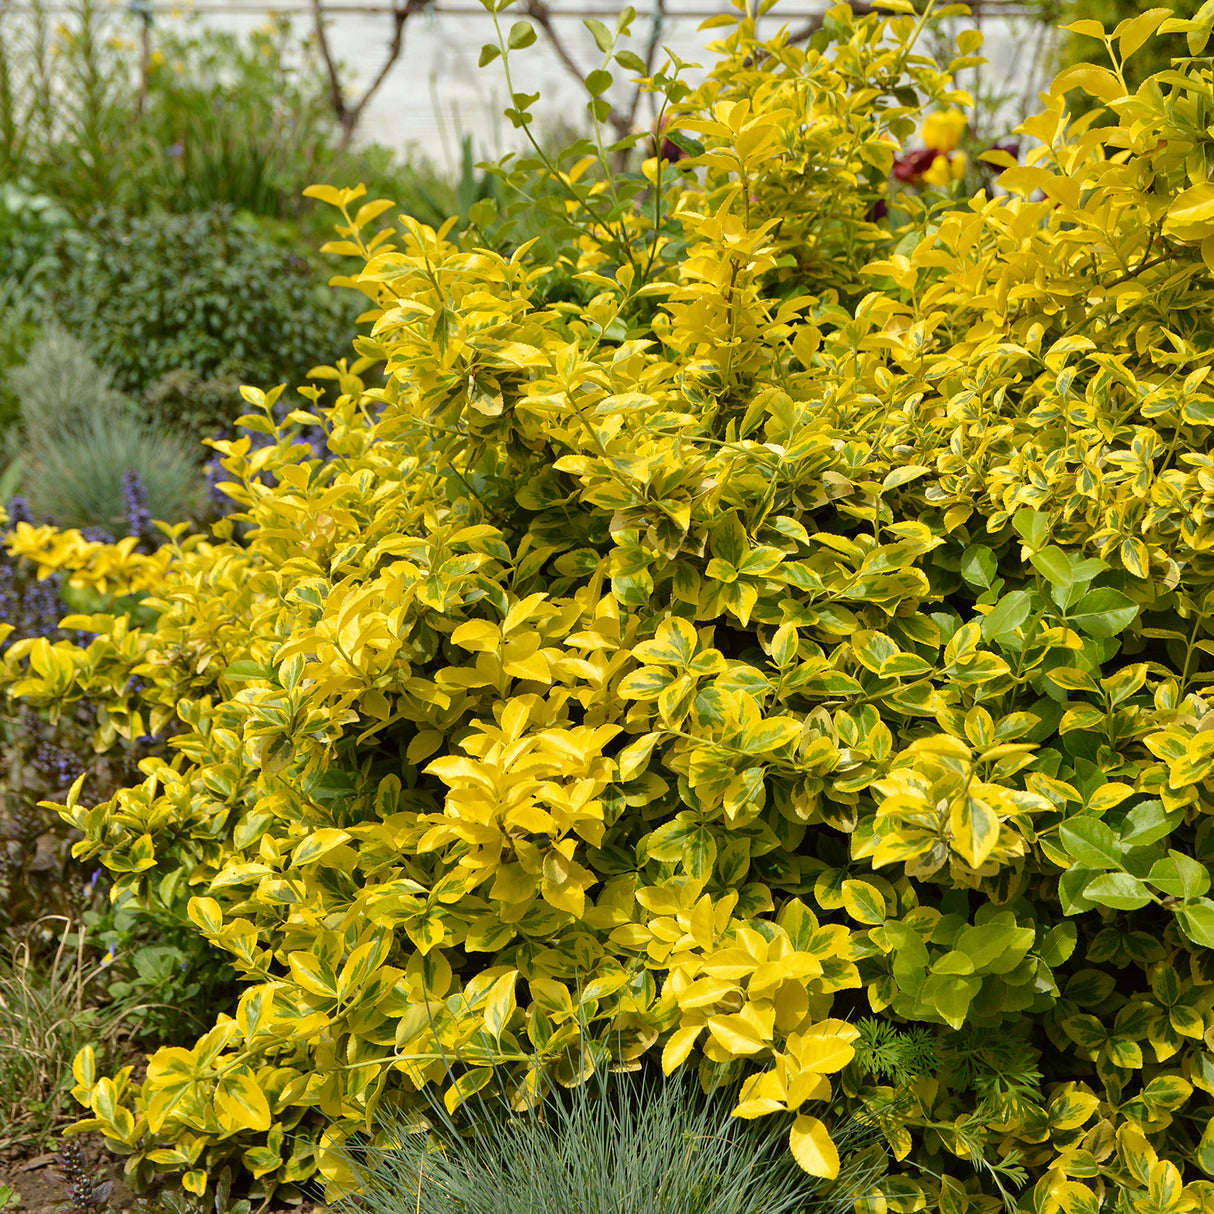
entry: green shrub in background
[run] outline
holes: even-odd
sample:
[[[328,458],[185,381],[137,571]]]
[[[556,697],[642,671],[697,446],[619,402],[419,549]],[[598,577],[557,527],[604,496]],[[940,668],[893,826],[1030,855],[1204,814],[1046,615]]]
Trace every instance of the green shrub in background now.
[[[735,1116],[771,1127],[809,1175],[842,1179],[844,1130],[859,1122],[881,1131],[881,1171],[855,1195],[858,1212],[1189,1214],[1214,1208],[1214,812],[1211,318],[1214,314],[1214,135],[1192,115],[1214,103],[1214,4],[1199,22],[1148,14],[1108,38],[1114,65],[1065,72],[1020,132],[1038,145],[1025,164],[993,152],[1004,194],[963,199],[955,185],[904,191],[902,218],[881,215],[899,148],[969,102],[953,75],[973,66],[980,39],[966,30],[945,69],[920,51],[929,13],[889,0],[890,18],[835,6],[808,46],[758,38],[749,12],[725,31],[708,81],[690,93],[671,64],[653,79],[695,172],[651,158],[635,176],[609,171],[620,146],[592,140],[530,166],[563,194],[571,226],[553,261],[593,297],[548,300],[537,287],[554,267],[415,224],[376,229],[389,204],[319,186],[343,216],[333,253],[358,257],[375,325],[327,375],[340,395],[280,417],[277,392],[247,388],[246,436],[217,443],[241,515],[167,550],[141,623],[118,608],[67,621],[98,634],[87,646],[17,641],[2,667],[9,693],[52,715],[92,697],[106,709],[97,744],[174,719],[173,760],[144,764],[144,780],[102,800],[77,783],[60,806],[81,844],[150,915],[192,924],[241,974],[240,997],[192,1047],[157,1050],[140,1080],[79,1054],[74,1091],[140,1182],[172,1170],[195,1192],[237,1158],[265,1192],[322,1173],[336,1195],[358,1181],[340,1146],[388,1116],[494,1098],[525,1108],[540,1091],[646,1063],[740,1086]],[[1194,59],[1131,97],[1118,66],[1156,33],[1184,33]],[[588,22],[604,62],[586,81],[595,124],[613,73],[638,70],[617,29]],[[18,529],[9,546],[48,570],[74,568],[71,538]],[[1070,124],[1066,94],[1083,88],[1111,107],[1116,125]],[[536,31],[519,21],[487,49],[512,71]],[[331,457],[312,458],[300,425],[322,425]],[[512,89],[511,120],[527,129],[533,99]]]
[[[308,205],[301,192],[321,165],[332,161],[336,130],[325,92],[325,83],[311,43],[294,39],[289,19],[275,16],[245,37],[204,27],[196,18],[182,22],[163,21],[155,26],[135,134],[137,145],[145,149],[145,172],[138,198],[124,203],[126,210],[155,206],[181,214],[222,206],[269,218],[298,220]]]
[[[316,240],[327,235],[327,217],[303,196],[304,187],[321,176],[361,179],[419,213],[449,191],[426,164],[398,164],[396,153],[378,146],[339,151],[342,136],[327,94],[329,84],[312,39],[296,37],[288,19],[277,17],[243,37],[207,28],[197,19],[157,14],[144,49],[137,15],[126,7],[76,0],[53,10],[43,0],[32,0],[0,21],[0,180],[27,180],[34,191],[55,196],[78,222],[85,223],[99,206],[136,215],[161,210],[184,214],[220,206],[302,226]],[[454,213],[466,206],[467,185],[458,185]]]
[[[231,431],[235,419],[241,412],[240,378],[232,373],[208,378],[187,368],[178,368],[161,375],[144,390],[141,401],[150,417],[199,443],[205,438]]]
[[[53,197],[31,191],[19,181],[7,180],[0,183],[0,281],[12,278],[19,284],[24,283],[42,268],[54,238],[71,226],[71,216]]]
[[[225,204],[270,218],[300,217],[302,190],[318,165],[332,160],[336,126],[326,108],[322,70],[305,45],[297,46],[286,22],[278,20],[242,39],[187,19],[156,23],[146,60],[138,37],[138,18],[125,9],[91,0],[72,0],[60,10],[37,1],[6,14],[0,29],[0,170],[7,179],[24,179],[57,198],[82,222],[98,205],[135,212],[161,208],[184,212]]]
[[[147,493],[146,508],[154,519],[181,521],[200,516],[206,487],[200,468],[202,449],[182,433],[155,424],[135,403],[111,385],[108,374],[97,365],[82,342],[54,323],[48,325],[30,350],[26,363],[9,374],[19,400],[23,457],[22,488],[37,519],[50,519],[63,528],[99,527],[113,536],[127,535],[132,511],[123,476],[136,471]]]
[[[49,249],[55,238],[70,226],[70,217],[59,204],[47,196],[33,193],[18,180],[0,181],[0,467],[6,465],[17,453],[12,447],[12,428],[19,411],[19,401],[9,382],[8,371],[22,363],[38,331],[40,315],[38,300],[39,276],[49,263]]]
[[[1051,67],[1058,72],[1078,63],[1093,63],[1104,66],[1109,59],[1095,28],[1113,30],[1122,22],[1128,22],[1161,6],[1152,0],[1064,0],[1060,5],[1050,0],[1041,7],[1052,23],[1061,24],[1063,31],[1053,49]],[[1178,32],[1153,38],[1150,44],[1127,59],[1125,77],[1128,88],[1132,93],[1150,76],[1169,69],[1174,58],[1187,56],[1188,52],[1183,35]],[[1169,0],[1164,11],[1179,18],[1192,18],[1202,6],[1204,0]],[[1098,107],[1088,95],[1074,94],[1068,100],[1077,115]],[[1096,120],[1110,121],[1107,116]]]
[[[97,214],[84,229],[66,234],[56,246],[57,271],[49,287],[50,302],[124,392],[143,393],[169,372],[184,370],[205,381],[234,376],[246,382],[300,382],[315,362],[318,349],[337,354],[350,342],[358,310],[347,297],[328,287],[312,265],[253,218],[218,208],[188,215],[153,214],[136,218],[113,212]]]
[[[77,217],[104,199],[117,204],[132,189],[131,158],[121,153],[131,138],[133,83],[128,64],[113,51],[122,31],[121,11],[96,0],[70,0],[66,12],[53,12],[41,1],[20,12],[6,3],[0,25],[0,173],[6,181],[27,180],[38,192],[52,195]]]

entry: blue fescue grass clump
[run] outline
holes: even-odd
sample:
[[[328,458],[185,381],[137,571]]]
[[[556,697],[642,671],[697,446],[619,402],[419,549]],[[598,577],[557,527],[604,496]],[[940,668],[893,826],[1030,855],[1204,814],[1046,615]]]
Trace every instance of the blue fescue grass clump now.
[[[745,1121],[730,1116],[737,1092],[721,1089],[705,1095],[693,1078],[655,1076],[645,1071],[596,1073],[573,1089],[553,1089],[529,1109],[511,1110],[500,1102],[475,1099],[453,1117],[435,1100],[427,1125],[407,1121],[380,1108],[375,1139],[390,1146],[355,1140],[338,1152],[356,1180],[357,1193],[338,1202],[339,1214],[637,1214],[843,1214],[869,1186],[885,1159],[879,1147],[863,1150],[869,1135],[856,1132],[842,1176],[831,1184],[808,1175],[796,1165],[773,1118]]]

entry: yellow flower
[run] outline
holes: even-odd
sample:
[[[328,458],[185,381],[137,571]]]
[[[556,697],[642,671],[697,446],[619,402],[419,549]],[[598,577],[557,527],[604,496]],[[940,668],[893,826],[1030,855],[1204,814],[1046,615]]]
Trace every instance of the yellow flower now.
[[[927,147],[937,152],[946,154],[956,149],[968,125],[968,120],[960,110],[934,111],[923,120],[922,137]]]
[[[922,173],[921,180],[924,184],[943,188],[954,181],[961,180],[965,174],[967,162],[965,153],[958,153],[952,157],[941,154],[936,156],[927,170]]]

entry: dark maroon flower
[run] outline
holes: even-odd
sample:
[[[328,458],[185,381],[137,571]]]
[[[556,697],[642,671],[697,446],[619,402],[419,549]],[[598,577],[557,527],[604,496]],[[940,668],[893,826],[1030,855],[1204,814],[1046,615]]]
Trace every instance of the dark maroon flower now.
[[[896,158],[894,163],[893,174],[896,180],[905,183],[916,183],[924,172],[929,169],[939,152],[929,148],[910,152]]]

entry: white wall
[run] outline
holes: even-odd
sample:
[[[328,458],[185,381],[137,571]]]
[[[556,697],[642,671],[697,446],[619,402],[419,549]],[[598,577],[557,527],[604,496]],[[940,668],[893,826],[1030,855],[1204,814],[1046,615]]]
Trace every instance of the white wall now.
[[[482,44],[494,40],[491,19],[471,0],[455,0],[460,10],[416,15],[407,21],[403,53],[365,114],[359,137],[402,149],[412,146],[448,169],[458,155],[460,133],[472,133],[478,158],[493,156],[520,146],[519,137],[500,114],[508,96],[499,60],[482,70],[476,66]],[[538,125],[565,123],[579,126],[586,121],[585,93],[552,52],[542,32],[533,46],[514,55],[517,89],[541,93]],[[1035,98],[1041,55],[1027,20],[990,16],[982,22],[991,64],[983,70],[987,88]],[[345,64],[349,91],[360,91],[379,70],[393,23],[389,14],[335,10],[330,17],[330,41],[337,58]],[[722,0],[672,0],[661,40],[684,59],[708,64],[704,49],[721,31],[696,32],[705,11],[730,11]],[[601,65],[601,57],[580,17],[597,0],[556,0],[552,5],[556,27],[571,54],[586,71]],[[262,0],[225,0],[222,9],[201,0],[193,7],[209,24],[238,31],[262,25],[272,8]],[[810,0],[785,0],[762,22],[761,31],[775,32],[783,23],[796,30],[818,9]],[[642,56],[651,21],[643,14],[634,21],[632,47]],[[312,27],[306,9],[295,9],[296,28],[303,34]],[[594,14],[612,26],[607,3]],[[501,15],[505,28],[516,16],[508,12]]]

